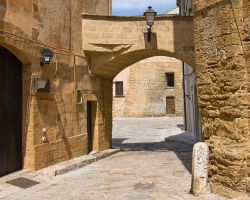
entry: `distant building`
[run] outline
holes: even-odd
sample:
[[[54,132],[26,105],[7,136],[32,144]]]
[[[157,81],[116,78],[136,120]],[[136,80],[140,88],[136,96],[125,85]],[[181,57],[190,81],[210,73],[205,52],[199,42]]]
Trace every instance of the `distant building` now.
[[[165,12],[167,13],[163,15],[165,15],[167,14],[168,15],[179,15],[180,12],[179,7],[177,7],[173,9],[168,11],[169,12]]]
[[[147,58],[127,68],[118,74],[114,79],[113,96],[113,117],[142,117],[173,116],[179,116],[183,115],[183,92],[182,85],[183,81],[182,70],[182,62],[176,59],[167,57],[158,57]]]
[[[192,0],[177,0],[177,5],[179,8],[179,14],[182,16],[193,16],[192,4]]]

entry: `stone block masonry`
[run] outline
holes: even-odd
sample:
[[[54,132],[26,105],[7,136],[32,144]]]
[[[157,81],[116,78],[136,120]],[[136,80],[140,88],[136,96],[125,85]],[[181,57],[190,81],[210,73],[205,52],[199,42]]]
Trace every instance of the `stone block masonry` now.
[[[21,61],[23,66],[22,79],[23,86],[22,107],[22,152],[23,168],[35,170],[82,155],[87,154],[88,150],[87,117],[86,101],[93,101],[97,102],[97,115],[96,124],[93,124],[94,139],[93,144],[95,151],[108,148],[104,134],[103,103],[98,103],[103,101],[103,78],[92,78],[89,76],[87,60],[82,50],[82,25],[81,14],[84,9],[85,13],[108,15],[111,13],[110,0],[103,0],[89,1],[85,3],[79,0],[73,0],[69,1],[59,0],[52,3],[46,0],[42,2],[35,0],[22,1],[20,0],[7,0],[0,3],[0,45],[7,49]],[[36,94],[34,91],[34,77],[41,76],[50,79],[50,93]],[[51,65],[40,66],[42,56],[41,51],[45,48],[50,48],[54,53]],[[82,93],[84,101],[78,105],[76,101],[76,89],[79,89]]]
[[[212,191],[231,197],[239,196],[247,193],[249,188],[250,164],[250,92],[249,71],[250,58],[248,54],[250,45],[249,38],[250,34],[249,29],[250,10],[249,1],[205,1],[193,0],[194,15],[196,62],[197,81],[198,87],[199,104],[202,114],[202,131],[205,141],[209,146],[210,151],[209,170],[209,179],[211,183]]]

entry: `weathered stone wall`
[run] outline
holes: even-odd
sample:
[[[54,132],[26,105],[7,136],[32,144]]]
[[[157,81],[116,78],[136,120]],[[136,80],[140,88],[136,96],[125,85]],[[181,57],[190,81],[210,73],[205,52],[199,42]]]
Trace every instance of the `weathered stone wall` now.
[[[130,71],[130,67],[128,67],[118,74],[113,80],[113,98],[112,111],[113,117],[125,117],[124,113],[124,109],[125,111],[127,105],[125,103],[125,98],[128,92],[129,88],[129,83]],[[118,81],[122,81],[123,83],[123,91],[124,95],[122,96],[116,96],[115,93],[115,82]]]
[[[222,0],[211,1],[195,0],[193,3],[195,18],[194,25],[195,33],[196,66],[198,87],[199,105],[202,112],[202,131],[205,141],[209,145],[210,151],[210,160],[209,175],[212,191],[228,196],[237,196],[249,191],[250,163],[250,85],[249,80],[250,58],[249,54],[250,22],[250,4],[247,0],[239,1],[241,0],[231,1]]]
[[[46,0],[41,1],[33,0],[24,1],[20,0],[6,0],[0,2],[0,45],[5,47],[18,57],[23,64],[23,158],[24,168],[37,169],[87,153],[86,105],[87,101],[97,101],[97,106],[96,119],[94,131],[94,150],[100,150],[108,147],[104,133],[104,111],[103,106],[104,96],[103,92],[104,88],[104,80],[100,78],[90,78],[88,71],[88,65],[82,50],[82,22],[81,15],[84,5],[82,0],[58,0],[53,2]],[[51,80],[51,91],[47,94],[34,94],[34,78],[41,75]],[[41,55],[41,50],[46,47],[51,49],[55,53],[52,64],[40,67]],[[83,93],[84,104],[76,104],[76,89],[80,89]],[[100,8],[95,10],[102,14],[109,14],[107,9]],[[42,141],[42,137],[47,137],[47,142]],[[43,129],[46,129],[46,133],[43,133]]]
[[[151,117],[166,116],[166,97],[175,97],[175,115],[183,115],[183,90],[182,83],[183,85],[182,66],[182,62],[173,58],[163,57],[154,57],[145,59],[129,67],[128,80],[124,80],[124,97],[113,97],[113,117]],[[175,81],[175,87],[167,87],[166,77],[165,73],[174,73]],[[123,80],[119,75],[113,80],[116,81]]]
[[[87,14],[91,14],[106,15],[111,15],[112,13],[112,4],[111,0],[83,0],[83,13]]]
[[[127,117],[124,115],[124,111],[126,108],[125,101],[125,97],[113,97],[112,111],[112,115],[114,118]]]

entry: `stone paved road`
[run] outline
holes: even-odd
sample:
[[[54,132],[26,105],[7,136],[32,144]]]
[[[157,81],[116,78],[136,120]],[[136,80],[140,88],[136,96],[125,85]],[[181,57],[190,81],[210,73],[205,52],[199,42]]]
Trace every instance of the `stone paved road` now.
[[[89,200],[184,200],[220,200],[227,199],[212,194],[204,195],[198,198],[194,197],[189,194],[191,179],[191,145],[179,142],[166,142],[165,137],[174,140],[191,140],[192,136],[182,132],[182,118],[167,118],[140,119],[118,119],[114,121],[114,136],[113,145],[117,148],[122,148],[122,152],[92,164],[84,168],[70,172],[64,175],[58,176],[25,190],[21,190],[5,199],[20,200],[24,199],[31,200]]]

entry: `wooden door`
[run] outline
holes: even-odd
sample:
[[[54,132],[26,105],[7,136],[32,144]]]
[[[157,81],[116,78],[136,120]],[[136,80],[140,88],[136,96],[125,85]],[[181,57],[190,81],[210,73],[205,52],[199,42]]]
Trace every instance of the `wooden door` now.
[[[166,114],[175,114],[175,97],[166,97]]]
[[[95,133],[96,116],[97,108],[97,102],[95,101],[88,101],[87,104],[87,125],[88,141],[88,153],[89,153],[94,150],[94,141],[98,141],[97,140]]]
[[[87,102],[87,125],[88,141],[88,153],[90,153],[93,149],[93,144],[92,139],[93,141],[93,135],[92,116],[93,115],[92,110],[92,102]]]
[[[0,46],[0,123],[1,121],[0,130],[0,177],[14,171],[18,170],[22,168],[22,65],[20,61],[10,52],[6,49]]]

